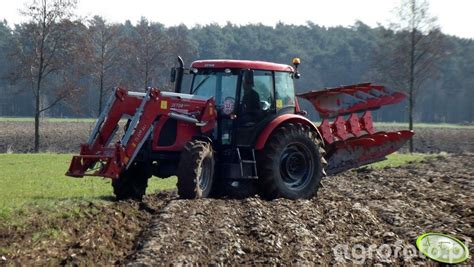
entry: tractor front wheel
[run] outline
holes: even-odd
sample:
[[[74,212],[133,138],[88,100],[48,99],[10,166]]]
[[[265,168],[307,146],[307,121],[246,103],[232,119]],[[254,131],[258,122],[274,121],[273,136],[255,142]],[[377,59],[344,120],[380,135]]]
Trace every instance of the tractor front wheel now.
[[[178,179],[177,186],[179,198],[189,199],[205,198],[209,196],[214,182],[214,168],[215,164],[214,157],[214,153],[210,142],[199,140],[190,140],[185,146],[181,154],[180,160],[177,173]]]
[[[323,151],[320,147],[320,142],[315,132],[305,125],[288,123],[278,128],[273,132],[264,148],[259,154],[258,170],[259,174],[260,190],[263,196],[267,198],[272,199],[281,197],[291,199],[297,199],[301,198],[306,199],[313,197],[316,193],[319,187],[320,181],[324,175],[323,164],[325,163],[322,155]]]
[[[133,162],[129,168],[121,173],[118,179],[112,180],[113,190],[117,200],[133,199],[141,201],[146,192],[147,184],[148,180],[151,176],[151,170],[149,166],[145,163],[139,162]]]

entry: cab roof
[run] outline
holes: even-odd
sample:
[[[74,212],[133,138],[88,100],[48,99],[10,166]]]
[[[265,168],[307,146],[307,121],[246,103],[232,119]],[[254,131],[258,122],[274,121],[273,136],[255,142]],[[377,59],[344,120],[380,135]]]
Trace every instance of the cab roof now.
[[[203,68],[217,68],[244,69],[266,70],[273,71],[277,71],[294,72],[293,67],[288,65],[262,61],[238,60],[233,60],[224,59],[220,60],[202,60],[194,61],[191,65],[192,68],[202,69]]]

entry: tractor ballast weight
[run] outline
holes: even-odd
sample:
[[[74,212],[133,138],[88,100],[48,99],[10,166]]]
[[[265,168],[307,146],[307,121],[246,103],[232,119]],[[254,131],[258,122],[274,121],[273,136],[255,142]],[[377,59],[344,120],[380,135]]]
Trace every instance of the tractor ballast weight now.
[[[295,95],[292,81],[300,76],[297,70],[300,60],[294,60],[294,66],[258,61],[230,60],[209,60],[195,61],[188,70],[184,68],[183,61],[179,58],[179,66],[171,71],[172,79],[176,84],[174,93],[151,88],[144,92],[133,92],[117,88],[99,117],[87,143],[81,145],[80,155],[74,156],[66,175],[74,177],[97,176],[113,178],[114,192],[119,199],[132,198],[141,199],[146,189],[147,179],[153,175],[163,178],[178,175],[178,194],[184,198],[196,198],[223,194],[223,191],[240,190],[238,185],[248,184],[258,186],[260,194],[269,198],[310,198],[316,194],[321,178],[383,159],[403,146],[413,135],[413,131],[377,132],[374,128],[370,110],[401,102],[406,95],[388,89],[382,86],[366,83],[314,91]],[[307,99],[319,113],[322,121],[319,126],[314,125],[300,108],[296,96]],[[194,76],[189,94],[181,92],[181,81],[185,71]],[[128,119],[123,134],[120,139],[114,137],[124,119]]]

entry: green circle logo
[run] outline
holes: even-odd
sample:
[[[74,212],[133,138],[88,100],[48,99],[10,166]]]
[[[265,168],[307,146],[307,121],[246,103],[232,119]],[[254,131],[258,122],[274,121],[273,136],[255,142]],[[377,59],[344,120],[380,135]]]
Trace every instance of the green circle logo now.
[[[425,233],[417,238],[416,243],[417,248],[427,257],[436,261],[443,263],[454,264],[461,263],[465,261],[469,258],[469,251],[466,245],[456,238],[451,236],[439,233]]]

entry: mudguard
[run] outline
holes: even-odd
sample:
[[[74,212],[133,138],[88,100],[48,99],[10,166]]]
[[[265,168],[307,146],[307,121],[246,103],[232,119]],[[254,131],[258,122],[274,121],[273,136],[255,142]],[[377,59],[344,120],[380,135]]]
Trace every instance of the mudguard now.
[[[270,122],[259,135],[256,142],[255,146],[255,150],[259,150],[263,149],[269,137],[274,130],[281,124],[291,122],[296,123],[300,123],[304,125],[308,125],[311,129],[318,133],[319,136],[321,136],[318,129],[310,120],[303,116],[295,114],[285,114],[280,116],[279,116]]]

